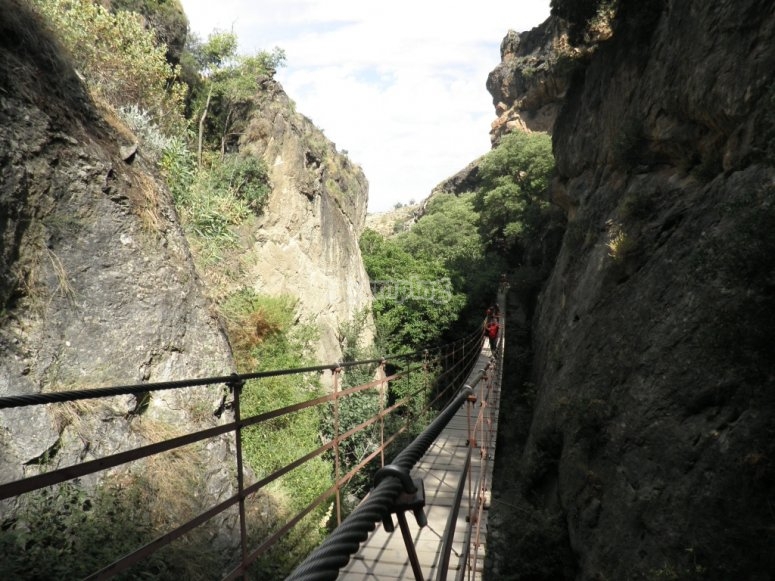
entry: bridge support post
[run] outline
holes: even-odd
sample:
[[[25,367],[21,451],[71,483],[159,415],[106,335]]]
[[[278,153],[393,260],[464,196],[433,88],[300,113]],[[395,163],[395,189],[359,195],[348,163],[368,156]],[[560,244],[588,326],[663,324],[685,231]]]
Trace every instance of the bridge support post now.
[[[410,564],[416,581],[425,581],[420,567],[419,560],[415,548],[404,512],[401,511],[397,513],[397,517],[407,551]]]
[[[389,464],[378,471],[375,476],[375,487],[383,479],[388,476],[394,476],[401,481],[404,490],[395,499],[387,515],[383,519],[383,526],[386,531],[392,533],[395,529],[391,515],[396,514],[398,522],[407,552],[408,558],[416,581],[424,581],[424,579],[417,554],[405,514],[408,509],[412,511],[419,527],[427,526],[427,519],[423,509],[425,505],[425,498],[424,483],[422,479],[411,479],[407,470],[393,464]]]
[[[248,553],[247,546],[247,535],[245,501],[242,447],[242,435],[240,401],[241,391],[245,384],[244,380],[233,373],[232,378],[227,384],[233,395],[233,407],[234,419],[237,426],[235,433],[235,442],[237,469],[237,485],[239,498],[238,507],[240,534],[241,556],[241,568],[246,566]]]

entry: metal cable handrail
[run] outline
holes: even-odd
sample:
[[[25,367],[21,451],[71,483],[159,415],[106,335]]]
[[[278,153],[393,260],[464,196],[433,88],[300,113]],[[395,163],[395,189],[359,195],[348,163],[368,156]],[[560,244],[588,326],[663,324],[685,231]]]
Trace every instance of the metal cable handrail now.
[[[238,434],[244,428],[278,417],[381,386],[407,375],[440,364],[447,353],[451,352],[453,361],[450,372],[454,371],[453,380],[445,389],[450,390],[464,369],[469,369],[479,350],[472,346],[482,342],[481,330],[477,330],[455,342],[382,358],[307,367],[183,380],[118,386],[72,391],[0,397],[0,410],[5,409],[123,395],[137,395],[155,391],[221,384],[228,386],[234,397],[233,405],[237,408],[240,389],[246,380],[325,371],[333,371],[335,378],[343,369],[365,365],[401,363],[398,373],[335,393],[244,418],[235,413],[235,421],[192,433],[15,481],[0,484],[0,500],[100,471],[196,442],[232,433]],[[312,458],[332,449],[335,445],[407,404],[410,398],[423,390],[418,390],[387,408],[383,408],[378,415],[342,433],[337,432],[334,440],[249,486],[240,485],[236,494],[212,507],[193,519],[164,534],[92,575],[93,578],[106,578],[121,572],[184,534],[244,500],[263,486]],[[431,437],[441,415],[411,445],[396,457],[394,465],[411,468],[426,451],[443,427]],[[305,510],[309,512],[339,490],[354,474],[395,440],[399,433],[407,429],[407,424],[390,437],[364,461],[341,478]],[[394,500],[395,478],[386,478],[379,486],[380,494],[370,493],[376,500],[385,489]],[[237,575],[259,556],[262,548],[272,539],[268,539],[231,573]],[[285,525],[289,528],[307,513],[302,512]]]
[[[321,365],[246,373],[171,381],[111,386],[89,389],[8,396],[0,397],[0,409],[5,409],[51,403],[55,403],[123,395],[136,395],[148,392],[229,383],[236,380],[248,380],[306,373],[329,371],[359,366],[404,360],[423,355],[432,351],[440,351],[451,344],[431,346],[411,352],[389,355],[379,358],[348,362],[337,362]],[[470,333],[464,340],[476,335],[476,333]]]
[[[319,547],[315,550],[292,572],[286,581],[312,581],[335,580],[338,576],[340,569],[349,562],[351,555],[357,552],[360,545],[375,528],[377,522],[381,521],[390,516],[390,509],[395,500],[405,487],[399,478],[394,476],[387,476],[379,482],[369,495],[326,539]],[[469,386],[465,386],[458,395],[414,441],[397,455],[391,464],[407,474],[428,449],[457,411],[473,392]]]

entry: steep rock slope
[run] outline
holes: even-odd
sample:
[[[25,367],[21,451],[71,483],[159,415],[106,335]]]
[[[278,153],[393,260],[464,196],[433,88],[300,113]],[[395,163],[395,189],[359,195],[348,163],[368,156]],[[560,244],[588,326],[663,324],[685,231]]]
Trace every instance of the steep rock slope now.
[[[288,97],[277,82],[268,80],[263,83],[258,102],[240,146],[245,151],[263,158],[270,168],[272,191],[267,205],[255,228],[245,235],[243,242],[252,256],[244,278],[259,292],[270,294],[289,294],[298,298],[300,314],[318,325],[321,335],[317,355],[321,363],[337,362],[342,356],[340,328],[365,313],[365,321],[360,338],[364,346],[370,344],[373,337],[369,280],[363,265],[358,240],[365,224],[369,188],[363,172],[335,147],[311,121],[295,111]]]
[[[570,74],[563,74],[562,67],[558,65],[567,43],[564,21],[557,19],[549,19],[541,25],[529,31],[520,34],[512,30],[504,37],[500,47],[501,63],[489,74],[486,85],[492,97],[498,119],[493,122],[491,129],[491,140],[496,144],[503,134],[513,131],[541,131],[550,132],[564,100],[570,78]],[[570,62],[570,51],[564,53],[565,62]]]
[[[493,570],[514,579],[772,579],[775,569],[772,549],[775,478],[775,377],[771,341],[775,333],[775,243],[775,168],[775,74],[775,18],[770,1],[729,2],[620,0],[610,35],[574,65],[565,101],[553,129],[558,178],[552,195],[568,212],[569,224],[557,263],[541,295],[533,324],[533,374],[516,403],[533,403],[532,419],[523,442],[507,442],[498,455],[515,459],[501,471],[506,504],[520,507],[518,523],[512,509],[503,508],[500,518],[509,534]]]
[[[142,151],[133,152],[134,136],[95,107],[59,46],[22,1],[2,0],[0,31],[0,348],[0,395],[8,396],[227,374],[234,369],[230,348],[218,320],[212,316],[169,195],[144,162]],[[6,410],[0,413],[0,471],[5,482],[46,469],[95,458],[149,442],[160,433],[173,434],[216,423],[213,413],[223,396],[221,387],[158,392],[146,397],[121,396],[81,406],[73,404]],[[213,442],[200,458],[203,481],[217,498],[229,493],[232,485],[225,463],[229,457],[228,439]]]

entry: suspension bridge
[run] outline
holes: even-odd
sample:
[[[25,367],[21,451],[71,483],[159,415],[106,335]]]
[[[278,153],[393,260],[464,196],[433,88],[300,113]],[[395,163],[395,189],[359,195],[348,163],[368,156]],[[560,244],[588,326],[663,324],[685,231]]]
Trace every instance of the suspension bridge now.
[[[485,552],[487,512],[496,442],[501,377],[498,362],[489,348],[483,347],[466,385],[472,388],[465,405],[461,406],[411,472],[412,481],[422,482],[424,501],[424,517],[406,518],[399,510],[396,514],[399,526],[397,531],[390,520],[378,523],[376,529],[360,547],[358,551],[342,569],[338,578],[342,581],[420,579],[481,579]]]
[[[337,527],[287,577],[288,581],[336,580],[452,579],[473,581],[480,578],[486,548],[487,512],[497,430],[502,355],[505,344],[505,289],[501,287],[498,298],[502,322],[499,342],[494,353],[484,342],[481,328],[454,343],[431,349],[372,360],[188,380],[0,397],[0,428],[3,412],[24,413],[24,409],[126,395],[144,397],[157,391],[226,385],[230,392],[218,412],[231,409],[231,417],[216,426],[8,482],[0,482],[0,516],[19,499],[79,479],[121,469],[130,463],[221,438],[234,438],[234,493],[190,519],[157,534],[154,538],[126,554],[117,556],[88,575],[86,579],[109,579],[133,574],[131,570],[199,527],[222,522],[225,514],[236,512],[238,544],[231,564],[223,567],[222,579],[257,578],[252,567],[321,507],[333,506]],[[246,429],[316,408],[333,415],[334,434],[317,448],[259,478],[247,467],[243,451],[243,435]],[[290,515],[259,539],[247,532],[253,528],[247,503],[285,475],[311,461],[326,456],[335,458],[334,483],[295,515]],[[247,417],[241,415],[240,399],[249,382],[280,376],[301,376],[328,371],[332,376],[332,393]],[[378,462],[371,490],[346,518],[342,517],[342,494],[355,475]],[[342,425],[340,409],[344,401],[370,393],[379,395],[379,411],[352,427]],[[379,434],[379,443],[354,466],[344,466],[340,460],[344,443],[367,430]],[[388,462],[385,457],[412,428],[415,417],[434,417],[427,427]],[[350,387],[342,387],[343,371],[360,367],[375,370],[373,381]],[[391,385],[417,374],[423,377],[422,387],[400,397],[389,397]],[[418,416],[407,413],[418,400],[424,406]],[[429,369],[442,369],[429,386]]]

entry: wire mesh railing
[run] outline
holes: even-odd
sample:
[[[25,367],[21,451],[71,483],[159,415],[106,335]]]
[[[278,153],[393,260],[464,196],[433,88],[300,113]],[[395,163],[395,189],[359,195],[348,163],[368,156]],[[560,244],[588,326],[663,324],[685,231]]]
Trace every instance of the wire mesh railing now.
[[[50,487],[88,477],[93,478],[137,461],[196,444],[205,445],[214,439],[233,436],[235,482],[230,493],[192,518],[155,534],[153,539],[114,559],[89,574],[88,579],[108,579],[126,572],[192,531],[229,511],[237,512],[238,558],[223,572],[222,579],[234,579],[244,576],[253,564],[312,513],[326,502],[332,504],[337,526],[343,522],[341,493],[353,477],[375,461],[384,469],[386,451],[413,427],[411,417],[428,417],[447,403],[459,399],[458,392],[481,349],[482,333],[479,328],[467,337],[449,344],[404,354],[375,359],[300,368],[164,382],[114,386],[91,389],[0,397],[0,410],[45,406],[125,395],[141,396],[159,391],[224,385],[229,389],[218,411],[224,415],[219,425],[127,449],[95,459],[61,467],[10,482],[0,482],[0,502]],[[245,459],[243,432],[314,408],[324,409],[323,413],[332,415],[333,434],[319,445],[268,474],[255,475]],[[254,535],[248,535],[249,517],[246,503],[275,482],[311,461],[326,456],[333,457],[333,483],[310,502],[266,534],[252,542]],[[290,375],[296,376],[329,370],[333,376],[331,393],[260,413],[244,416],[241,401],[246,382]],[[344,430],[339,420],[343,401],[367,392],[378,393],[379,411]],[[379,432],[379,443],[353,465],[342,462],[340,447],[365,430]],[[354,386],[345,386],[342,382],[343,372],[358,368],[374,370],[374,379]],[[421,377],[414,388],[396,395],[391,388],[405,378]]]

